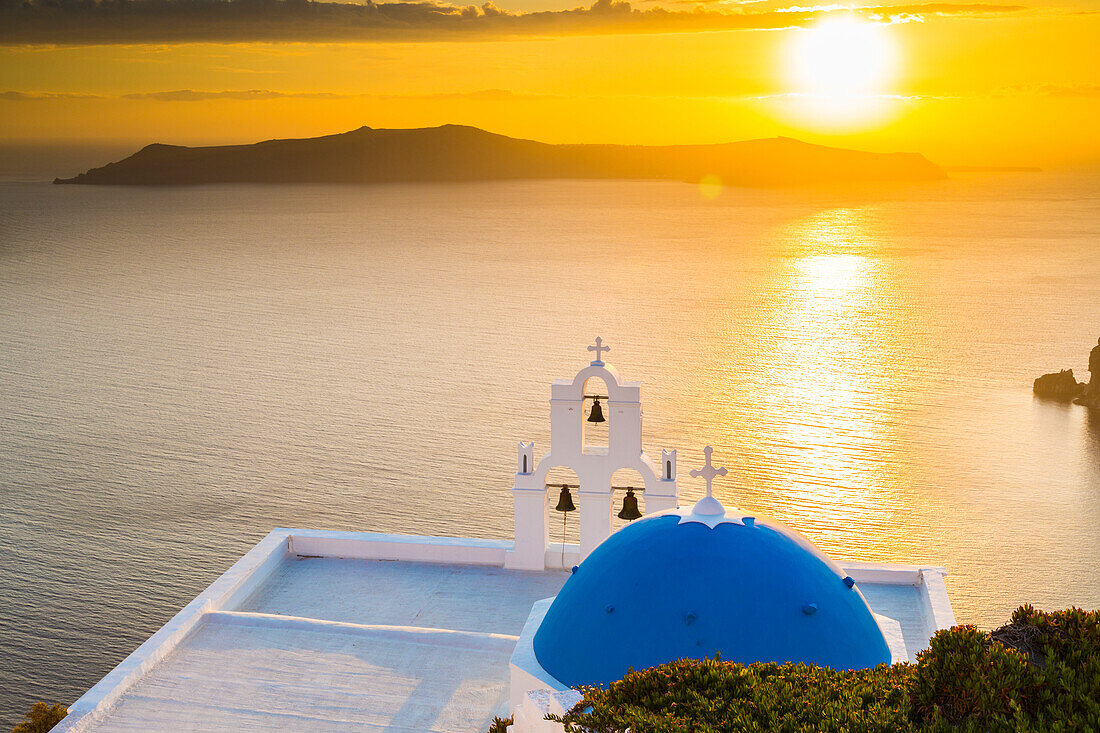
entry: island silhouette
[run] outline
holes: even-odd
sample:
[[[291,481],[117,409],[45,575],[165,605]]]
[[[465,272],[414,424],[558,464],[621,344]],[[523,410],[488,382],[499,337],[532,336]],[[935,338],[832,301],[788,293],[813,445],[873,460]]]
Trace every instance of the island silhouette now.
[[[783,186],[874,181],[925,181],[946,178],[944,171],[918,153],[874,153],[816,145],[784,137],[704,145],[638,146],[608,144],[551,144],[504,136],[469,126],[445,125],[439,127],[411,129],[373,129],[367,126],[345,133],[302,139],[275,139],[248,145],[198,147],[152,144],[122,160],[92,169],[71,178],[53,180],[56,184],[185,185],[224,183],[355,183],[444,182],[534,179],[614,179],[698,181],[714,175],[726,186]]]

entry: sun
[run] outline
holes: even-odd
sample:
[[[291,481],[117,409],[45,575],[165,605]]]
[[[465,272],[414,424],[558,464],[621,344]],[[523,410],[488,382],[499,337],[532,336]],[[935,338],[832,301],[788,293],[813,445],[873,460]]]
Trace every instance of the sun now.
[[[898,49],[886,25],[864,21],[853,15],[828,19],[814,26],[794,32],[787,50],[788,83],[798,101],[799,117],[810,118],[817,126],[850,126],[860,123],[867,124],[882,117],[888,100],[888,87],[895,77],[898,65]]]
[[[865,94],[879,91],[884,83],[891,79],[896,61],[894,48],[884,26],[850,17],[827,20],[815,26],[796,33],[792,48],[792,79],[802,92],[837,95]]]

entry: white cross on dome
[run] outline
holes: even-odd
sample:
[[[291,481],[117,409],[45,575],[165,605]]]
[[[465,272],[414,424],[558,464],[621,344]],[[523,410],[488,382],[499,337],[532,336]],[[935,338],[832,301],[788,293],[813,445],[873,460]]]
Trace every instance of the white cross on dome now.
[[[692,469],[689,473],[692,478],[704,477],[706,484],[706,496],[694,505],[692,512],[697,515],[710,516],[723,515],[725,510],[721,503],[712,496],[712,482],[716,476],[725,476],[728,472],[725,467],[714,468],[711,461],[713,448],[709,445],[704,448],[705,464],[702,469]]]
[[[712,482],[715,477],[727,475],[728,471],[725,467],[721,467],[717,468],[713,467],[711,460],[713,449],[711,446],[704,447],[705,465],[702,469],[692,469],[689,473],[693,478],[702,477],[706,480],[706,491],[707,497],[712,497]]]

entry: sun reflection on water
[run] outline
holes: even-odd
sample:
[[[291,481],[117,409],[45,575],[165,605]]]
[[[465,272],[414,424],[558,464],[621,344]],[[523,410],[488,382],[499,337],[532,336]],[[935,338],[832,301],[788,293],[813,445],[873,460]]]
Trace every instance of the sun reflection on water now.
[[[894,377],[888,358],[899,335],[889,315],[894,285],[887,261],[881,255],[881,236],[871,210],[846,208],[823,211],[788,225],[775,237],[780,256],[764,309],[759,342],[757,404],[748,418],[753,434],[736,440],[756,454],[750,459],[757,474],[767,476],[768,510],[778,519],[806,531],[828,551],[834,547],[846,555],[874,559],[894,558],[899,550],[885,545],[886,525],[900,520],[905,503],[898,493],[905,491],[894,441],[896,423],[885,416]],[[768,470],[768,464],[781,466],[783,470]]]

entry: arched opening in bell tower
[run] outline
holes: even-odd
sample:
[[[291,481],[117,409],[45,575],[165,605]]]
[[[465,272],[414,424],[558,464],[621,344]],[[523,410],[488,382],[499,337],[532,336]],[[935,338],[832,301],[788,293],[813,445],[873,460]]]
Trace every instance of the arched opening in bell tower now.
[[[586,380],[583,388],[582,433],[582,448],[584,452],[593,453],[608,453],[611,422],[611,410],[608,401],[609,392],[607,382],[601,377],[593,376]]]

